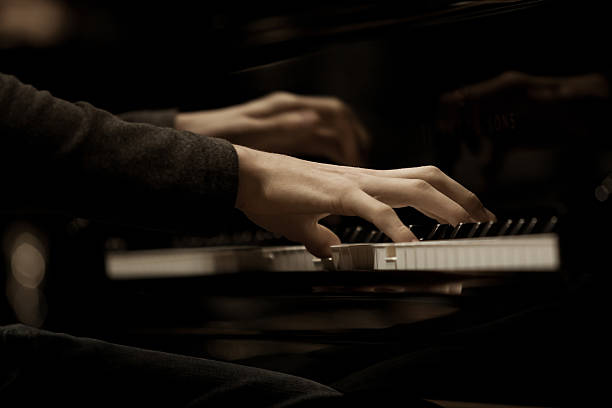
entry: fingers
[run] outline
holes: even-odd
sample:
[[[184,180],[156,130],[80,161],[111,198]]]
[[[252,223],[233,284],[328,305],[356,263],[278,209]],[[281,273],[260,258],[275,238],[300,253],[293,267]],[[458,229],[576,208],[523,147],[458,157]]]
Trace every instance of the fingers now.
[[[354,137],[347,137],[345,132],[337,128],[327,126],[323,126],[316,130],[312,140],[308,141],[314,146],[318,144],[324,146],[332,144],[336,147],[337,153],[337,160],[333,161],[338,164],[352,166],[359,166],[364,164],[363,156],[364,158],[365,156],[364,152],[360,149],[356,140]],[[322,150],[317,153],[324,156],[327,156],[327,151]]]
[[[300,96],[287,92],[275,92],[262,97],[243,104],[238,106],[242,113],[252,117],[263,117],[288,111],[303,108],[299,100]]]
[[[300,109],[287,112],[284,112],[271,117],[267,117],[257,118],[252,120],[253,125],[256,126],[259,131],[267,133],[284,134],[289,134],[296,131],[307,131],[311,130],[313,126],[317,125],[321,120],[319,115],[315,111],[304,109]]]
[[[346,137],[346,131],[323,122],[318,114],[311,110],[295,110],[268,117],[251,119],[251,123],[264,138],[270,142],[270,147],[273,151],[292,155],[304,154],[328,158],[337,163],[348,165],[362,165],[362,153],[357,144],[355,137]]]
[[[241,111],[246,114],[253,117],[263,117],[273,115],[292,110],[305,109],[313,110],[318,113],[336,116],[343,114],[351,110],[343,102],[336,98],[325,96],[308,96],[298,95],[287,92],[275,92],[263,97],[244,104],[240,106]]]
[[[365,192],[392,207],[398,208],[399,207],[411,206],[442,223],[446,223],[456,225],[461,222],[475,222],[477,219],[473,217],[460,205],[425,181],[420,179],[410,179],[375,177],[369,177],[364,180],[363,188]]]
[[[524,88],[532,79],[532,77],[524,73],[512,71],[507,71],[493,78],[481,82],[468,85],[462,88],[446,94],[442,95],[441,100],[442,103],[456,103],[460,105],[464,104],[465,102],[477,100],[506,91],[514,89],[516,90]]]
[[[331,257],[331,245],[339,245],[341,241],[336,234],[326,227],[318,224],[319,220],[329,214],[257,214],[247,212],[247,216],[254,222],[268,230],[282,235],[292,241],[303,243],[308,250],[314,255],[322,258]]]
[[[331,257],[332,255],[330,245],[339,245],[341,242],[337,235],[326,227],[321,225],[316,222],[312,222],[304,225],[304,228],[302,232],[304,238],[298,241],[303,242],[308,251],[317,257],[324,258]]]
[[[440,202],[448,204],[449,200],[458,204],[476,221],[491,221],[496,219],[494,214],[486,208],[475,194],[434,166],[422,166],[422,167],[398,169],[394,170],[375,170],[344,167],[335,170],[347,174],[351,174],[365,185],[371,187],[366,191],[375,196],[383,193],[382,189],[388,193],[392,194],[396,199],[400,196],[396,195],[403,191],[411,191],[411,186],[400,183],[383,182],[387,179],[399,179],[423,181],[439,193],[447,197],[440,196],[432,190],[424,188],[427,193],[424,197],[436,196]],[[455,208],[450,208],[446,210],[439,208],[437,212],[432,207],[430,212],[434,213],[436,219],[446,219],[450,221],[458,218],[448,218],[449,213],[459,214]],[[391,204],[394,198],[388,197],[386,202],[393,206],[402,206],[398,203]],[[376,177],[375,181],[368,180],[368,176]],[[406,202],[402,205],[408,205],[419,204]],[[421,212],[425,212],[429,206],[425,206]],[[331,167],[327,165],[326,169],[334,171]],[[430,203],[435,205],[435,201]]]
[[[412,178],[416,178],[424,180],[440,192],[459,204],[462,207],[477,221],[489,221],[495,218],[493,214],[487,210],[477,196],[462,185],[447,175],[435,166],[424,166],[411,169],[406,169],[404,173],[412,173]]]
[[[395,242],[405,242],[416,241],[417,239],[410,229],[403,224],[392,207],[374,198],[362,190],[358,189],[345,196],[343,206],[348,213],[347,215],[355,215],[365,219],[375,225],[385,234]]]
[[[251,140],[251,145],[262,150],[291,155],[305,155],[326,158],[336,163],[354,164],[358,159],[355,152],[347,149],[337,135],[337,130],[321,126],[319,117],[315,112],[308,110],[298,110],[282,113],[271,117],[250,119],[251,125],[259,135],[256,140]]]
[[[287,137],[292,137],[296,128],[310,128],[310,136],[325,139],[335,139],[340,148],[340,154],[335,153],[331,154],[321,149],[316,153],[320,156],[329,158],[340,164],[355,166],[365,165],[365,157],[370,145],[370,139],[365,129],[348,106],[337,98],[331,97],[304,96],[283,92],[277,92],[267,96],[242,105],[238,109],[244,114],[255,119],[258,124],[269,131],[274,131]],[[296,140],[296,149],[300,149],[306,144]],[[296,153],[304,153],[300,151]]]
[[[364,152],[369,148],[370,140],[368,135],[363,126],[349,107],[339,99],[332,97],[306,96],[298,96],[298,102],[302,107],[312,109],[320,114],[324,123],[329,129],[336,130],[335,134],[342,146],[346,160],[340,164],[356,166],[364,164]]]

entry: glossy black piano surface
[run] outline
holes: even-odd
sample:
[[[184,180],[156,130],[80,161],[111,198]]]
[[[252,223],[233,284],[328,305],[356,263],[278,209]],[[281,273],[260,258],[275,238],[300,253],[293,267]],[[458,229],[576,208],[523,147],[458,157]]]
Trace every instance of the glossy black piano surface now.
[[[138,13],[138,6],[124,8],[117,18],[114,2],[108,4],[106,28],[133,34],[126,45],[110,37],[100,43],[92,33],[52,50],[0,49],[7,70],[71,100],[84,99],[115,112],[180,105],[181,109],[216,107],[239,102],[276,90],[334,95],[350,103],[374,136],[369,165],[377,169],[434,164],[473,190],[499,218],[496,233],[524,233],[531,219],[557,219],[563,265],[558,273],[530,273],[500,277],[469,277],[429,272],[296,272],[290,273],[248,272],[191,278],[112,281],[105,276],[104,255],[108,249],[142,249],[237,244],[289,244],[280,237],[253,234],[253,226],[238,214],[225,231],[177,232],[39,214],[1,214],[5,241],[16,225],[40,234],[48,245],[48,272],[37,308],[41,327],[151,348],[239,362],[294,373],[349,389],[409,384],[422,388],[424,397],[538,405],[562,405],[589,397],[598,388],[591,371],[607,354],[602,328],[607,324],[607,290],[612,206],[603,187],[612,167],[609,100],[590,99],[539,106],[520,92],[497,95],[457,107],[444,98],[458,88],[488,80],[510,71],[545,76],[569,76],[609,72],[608,22],[596,3],[533,0],[485,2],[351,2],[312,2],[308,7],[260,5],[237,11],[230,2],[213,7],[206,19],[195,21],[188,6],[150,5],[151,19],[137,30],[125,23]],[[329,220],[346,241],[385,240],[367,224],[355,220]],[[431,220],[406,209],[406,223],[426,226],[419,234],[425,239],[466,237],[471,231],[431,226]],[[198,44],[212,63],[159,61],[157,55],[187,53]],[[165,15],[175,15],[188,22],[161,35],[155,24]],[[52,55],[60,55],[51,71],[41,72],[32,68],[49,61]],[[109,54],[130,62],[117,66],[110,62]],[[4,317],[8,322],[16,318],[8,306]],[[79,78],[78,86],[69,87],[67,78]],[[155,83],[157,95],[144,91]],[[151,71],[152,58],[160,65]],[[19,65],[25,54],[30,63]]]

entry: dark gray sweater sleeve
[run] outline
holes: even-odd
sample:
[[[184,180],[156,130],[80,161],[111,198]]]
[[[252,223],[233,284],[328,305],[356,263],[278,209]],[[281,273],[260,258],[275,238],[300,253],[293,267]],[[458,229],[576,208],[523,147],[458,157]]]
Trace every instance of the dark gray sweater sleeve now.
[[[132,111],[119,114],[117,116],[123,120],[130,122],[151,124],[157,126],[174,128],[175,118],[179,110],[174,109],[165,109],[163,110],[146,110]]]
[[[223,214],[233,213],[238,181],[238,160],[233,146],[226,141],[148,124],[126,122],[85,102],[71,103],[54,97],[49,93],[21,83],[15,77],[0,74],[0,178],[6,198],[0,206],[21,210],[38,209],[66,211],[80,216],[118,219],[122,221],[160,225],[214,228],[223,221]]]

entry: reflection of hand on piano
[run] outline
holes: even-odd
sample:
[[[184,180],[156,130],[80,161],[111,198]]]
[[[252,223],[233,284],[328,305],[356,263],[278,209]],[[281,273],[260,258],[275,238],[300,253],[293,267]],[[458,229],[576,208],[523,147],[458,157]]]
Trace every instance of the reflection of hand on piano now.
[[[358,216],[372,223],[395,242],[417,241],[416,237],[402,222],[393,208],[410,206],[441,223],[457,225],[462,222],[494,221],[495,216],[485,208],[476,196],[433,166],[392,170],[374,170],[330,165],[305,161],[286,156],[257,151],[236,145],[239,160],[239,183],[236,206],[257,224],[273,232],[278,233],[293,241],[304,243],[308,250],[318,257],[331,257],[330,246],[340,244],[340,240],[332,231],[317,222],[330,214]]]
[[[352,111],[344,102],[332,97],[302,96],[284,92],[277,92],[243,104],[221,109],[177,114],[175,126],[179,129],[214,137],[226,139],[233,143],[265,151],[296,156],[309,156],[327,159],[339,164],[355,166],[364,166],[370,142],[368,133]]]
[[[607,130],[610,125],[606,122],[609,115],[609,82],[605,75],[597,73],[564,77],[536,76],[520,72],[507,71],[496,77],[443,94],[440,98],[437,127],[443,135],[456,135],[465,139],[469,147],[476,152],[493,140],[504,143],[538,145],[556,144],[563,139],[563,135],[583,135],[595,131],[594,136],[600,136],[602,126]],[[555,139],[547,140],[548,135],[552,135]]]

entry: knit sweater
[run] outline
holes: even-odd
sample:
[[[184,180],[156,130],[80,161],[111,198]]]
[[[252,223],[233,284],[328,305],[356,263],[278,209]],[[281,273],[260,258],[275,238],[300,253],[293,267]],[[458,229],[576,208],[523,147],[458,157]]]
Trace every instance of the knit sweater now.
[[[232,145],[226,141],[173,129],[174,112],[168,111],[156,113],[146,112],[131,112],[121,118],[84,102],[71,103],[24,84],[12,76],[0,74],[0,185],[3,191],[0,207],[3,211],[59,211],[85,217],[107,219],[156,226],[169,226],[190,229],[215,229],[223,223],[224,215],[233,211],[238,185],[238,158]]]

